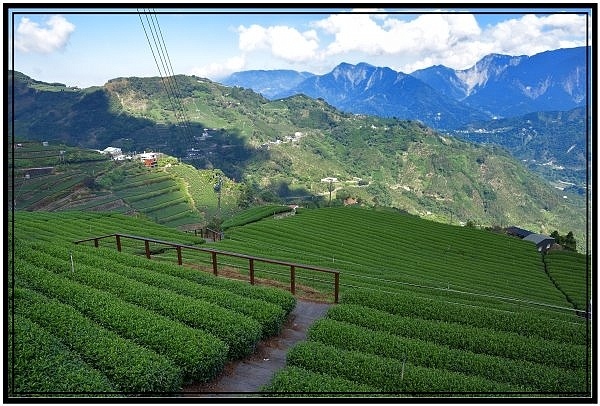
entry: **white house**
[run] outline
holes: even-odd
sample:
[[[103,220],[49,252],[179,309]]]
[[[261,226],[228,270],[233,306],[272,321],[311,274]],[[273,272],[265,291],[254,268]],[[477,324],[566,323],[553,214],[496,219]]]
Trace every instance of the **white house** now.
[[[153,152],[145,152],[141,154],[138,154],[138,156],[145,166],[150,167],[156,167],[157,165],[157,153]]]
[[[118,155],[123,155],[122,152],[121,148],[114,147],[110,147],[110,146],[101,151],[102,154],[107,154],[112,156],[113,157],[120,156]]]

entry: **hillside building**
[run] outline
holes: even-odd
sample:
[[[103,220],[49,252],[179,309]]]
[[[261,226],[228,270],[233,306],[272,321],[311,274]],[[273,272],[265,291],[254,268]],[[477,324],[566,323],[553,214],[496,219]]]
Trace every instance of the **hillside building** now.
[[[158,154],[153,152],[149,152],[149,153],[144,152],[144,153],[137,155],[146,167],[157,167],[158,163]]]
[[[121,148],[108,146],[110,147],[105,148],[104,150],[100,151],[102,154],[109,155],[114,158],[114,157],[118,156],[123,155],[122,152]]]
[[[512,226],[514,227],[509,227],[505,229],[506,233],[509,235],[517,237],[522,239],[531,234],[535,234],[531,231],[527,230],[517,227]]]
[[[538,234],[528,230],[513,226],[505,229],[506,234],[512,236],[517,237],[526,241],[533,242],[539,252],[547,252],[555,242],[555,239],[546,235]]]
[[[537,250],[544,253],[548,251],[553,244],[555,243],[555,239],[551,237],[539,234],[532,233],[527,236],[523,238],[523,240],[533,242],[536,246]]]
[[[23,169],[23,177],[27,179],[28,179],[39,176],[50,175],[55,173],[55,168],[51,166],[49,167],[39,167],[29,168]]]

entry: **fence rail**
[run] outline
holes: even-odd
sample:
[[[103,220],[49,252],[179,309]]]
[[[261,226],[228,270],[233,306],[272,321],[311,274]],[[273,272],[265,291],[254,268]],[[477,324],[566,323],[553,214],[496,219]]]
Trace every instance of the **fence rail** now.
[[[302,269],[334,275],[334,303],[338,303],[339,299],[339,271],[315,266],[264,258],[243,254],[213,249],[187,245],[174,242],[159,240],[146,237],[116,233],[74,241],[75,244],[93,241],[95,247],[99,247],[99,240],[114,237],[116,241],[117,250],[121,252],[122,248],[121,239],[130,239],[144,241],[145,250],[145,254],[148,259],[151,259],[150,243],[160,244],[176,248],[178,265],[183,265],[183,259],[182,250],[186,249],[211,253],[211,263],[214,276],[218,276],[218,255],[244,259],[248,259],[248,267],[250,283],[255,285],[255,261],[265,263],[286,266],[290,267],[290,291],[294,296],[296,293],[296,269]]]

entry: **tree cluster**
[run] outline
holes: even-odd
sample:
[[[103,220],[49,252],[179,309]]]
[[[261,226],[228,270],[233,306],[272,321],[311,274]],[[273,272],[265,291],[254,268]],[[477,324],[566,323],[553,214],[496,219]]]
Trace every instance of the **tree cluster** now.
[[[564,248],[571,251],[576,251],[576,241],[571,230],[565,235],[560,235],[558,231],[556,230],[549,235],[554,238],[557,244],[561,245]]]

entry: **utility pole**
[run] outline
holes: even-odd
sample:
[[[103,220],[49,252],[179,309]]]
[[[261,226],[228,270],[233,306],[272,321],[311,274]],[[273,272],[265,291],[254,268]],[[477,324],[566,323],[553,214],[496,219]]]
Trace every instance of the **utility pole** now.
[[[329,206],[331,206],[332,194],[332,190],[333,192],[334,188],[333,182],[337,182],[337,178],[329,177],[327,178],[321,179],[321,182],[326,182],[328,183],[329,199]]]
[[[218,200],[218,215],[220,219],[221,211],[221,193],[222,185],[223,181],[221,176],[217,174],[217,180],[214,186],[214,190],[217,194]]]

